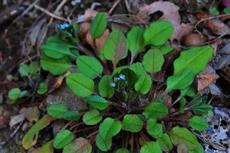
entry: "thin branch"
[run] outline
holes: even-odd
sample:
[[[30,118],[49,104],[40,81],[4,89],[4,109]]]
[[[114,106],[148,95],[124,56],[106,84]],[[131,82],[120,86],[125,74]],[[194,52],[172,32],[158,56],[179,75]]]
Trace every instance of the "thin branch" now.
[[[68,20],[62,17],[56,15],[52,13],[41,7],[36,4],[35,3],[34,7],[39,10],[51,17],[62,21],[68,21]]]

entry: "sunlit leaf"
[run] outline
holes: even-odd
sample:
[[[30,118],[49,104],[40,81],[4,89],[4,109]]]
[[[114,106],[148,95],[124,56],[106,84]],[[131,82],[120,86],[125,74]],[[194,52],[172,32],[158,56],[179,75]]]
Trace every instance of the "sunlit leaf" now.
[[[190,69],[195,75],[204,70],[209,61],[212,57],[213,51],[212,47],[208,46],[203,46],[201,47],[193,47],[187,50],[182,51],[180,55],[174,62],[174,75],[182,72],[186,69]]]
[[[97,96],[90,96],[86,98],[87,102],[87,103],[96,108],[100,110],[103,110],[107,108],[109,104],[109,102],[105,99],[103,97]]]
[[[190,127],[191,127],[195,130],[202,131],[206,130],[208,128],[208,124],[206,120],[203,118],[198,116],[194,116],[190,119],[189,119],[188,123]]]
[[[113,81],[112,80],[112,76],[106,75],[105,75],[100,79],[98,87],[99,90],[99,94],[103,97],[106,97],[111,98],[113,96],[114,92],[114,88],[112,86]]]
[[[106,41],[104,47],[101,52],[103,52],[102,53],[106,59],[112,61],[114,65],[118,65],[117,64],[120,60],[125,58],[127,55],[128,48],[127,45],[127,41],[123,33],[118,29],[116,29],[114,28],[110,34],[108,39]]]
[[[150,73],[154,73],[160,71],[164,63],[164,58],[161,52],[159,51],[161,50],[155,49],[151,49],[146,53],[145,54],[143,58],[143,62],[142,62],[144,67],[146,71]]]
[[[163,133],[163,129],[162,124],[157,123],[156,120],[157,119],[149,119],[147,122],[147,127],[146,127],[148,134],[155,138],[157,138],[161,137],[161,136]]]
[[[102,120],[102,116],[101,116],[100,112],[94,109],[95,110],[91,110],[87,112],[83,115],[83,119],[82,119],[85,124],[88,125],[94,125],[98,123]]]
[[[142,130],[144,124],[143,121],[139,115],[132,114],[128,114],[124,116],[122,123],[122,130],[123,130],[135,133],[138,132]]]
[[[173,90],[179,89],[183,89],[187,87],[193,82],[194,78],[195,77],[193,72],[191,70],[187,69],[182,72],[172,76],[168,77],[167,82],[167,86],[166,90],[167,92],[171,92]]]
[[[128,47],[131,52],[133,56],[140,52],[141,50],[144,46],[144,37],[143,39],[144,28],[138,26],[134,26],[128,33],[127,35]]]
[[[48,57],[44,55],[42,55],[40,61],[42,69],[47,71],[54,75],[60,75],[66,72],[71,66],[71,61],[66,57],[65,57],[61,59],[53,59]]]
[[[81,73],[87,76],[92,79],[97,78],[95,77],[100,76],[103,70],[103,66],[101,64],[97,59],[93,57],[87,56],[82,55],[77,58],[77,62],[76,62],[79,69]]]
[[[99,13],[98,12],[96,16],[92,21],[90,31],[91,35],[93,39],[100,37],[104,32],[106,28],[107,24],[107,18],[105,14],[106,13],[100,12]]]
[[[162,150],[160,144],[157,142],[152,141],[148,141],[144,143],[141,148],[140,153],[154,153],[152,152],[157,153],[162,153]]]
[[[54,139],[54,143],[53,144],[54,148],[58,149],[62,149],[63,148],[67,145],[71,143],[71,142],[74,138],[74,136],[72,132],[66,129],[64,130],[63,130],[58,133],[57,134]]]
[[[163,45],[171,36],[173,32],[173,27],[171,23],[167,21],[163,20],[161,20],[151,23],[149,27],[145,30],[144,35],[144,39],[146,44],[151,44],[156,46]]]
[[[67,86],[69,87],[74,94],[80,97],[85,97],[89,96],[93,93],[94,89],[94,84],[93,80],[84,75],[80,73],[73,73],[68,76],[67,75],[66,82]]]
[[[140,93],[143,94],[147,94],[149,91],[152,85],[152,81],[150,76],[147,74],[142,74],[138,80],[135,84],[135,90]]]
[[[148,118],[156,118],[154,119],[166,116],[168,114],[168,110],[167,106],[161,101],[159,100],[157,101],[156,101],[150,104],[146,107],[144,111],[144,115]]]

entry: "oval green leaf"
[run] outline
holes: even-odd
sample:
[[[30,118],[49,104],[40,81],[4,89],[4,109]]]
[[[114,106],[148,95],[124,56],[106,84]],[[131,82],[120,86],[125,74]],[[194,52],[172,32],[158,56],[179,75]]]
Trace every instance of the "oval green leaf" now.
[[[148,105],[145,109],[143,114],[144,114],[146,118],[154,118],[154,119],[163,117],[167,115],[168,113],[168,108],[162,101],[158,100],[159,101],[156,101]]]
[[[143,94],[147,94],[149,91],[152,85],[152,81],[150,76],[147,74],[142,74],[138,80],[135,84],[135,90],[140,93]]]
[[[74,138],[74,134],[70,131],[66,129],[61,131],[55,136],[53,145],[55,149],[61,149],[63,148],[67,145],[71,143],[71,142]]]
[[[37,92],[40,96],[41,95],[45,94],[48,90],[48,86],[47,83],[43,82],[41,84],[40,82]]]
[[[188,123],[190,127],[191,127],[196,130],[201,131],[203,131],[207,129],[208,128],[208,124],[206,120],[203,118],[198,116],[194,116],[190,119],[189,119]]]
[[[129,150],[125,148],[121,148],[117,150],[116,153],[129,153]]]
[[[107,18],[105,13],[101,12],[97,13],[96,17],[92,20],[91,25],[90,32],[93,39],[100,37],[104,32],[106,28],[107,24]]]
[[[103,97],[111,98],[112,97],[114,93],[114,89],[111,85],[113,81],[112,80],[112,76],[106,75],[104,75],[99,82],[98,88],[99,90],[99,94]]]
[[[95,77],[100,76],[103,70],[103,67],[99,61],[94,57],[86,56],[83,55],[78,57],[76,62],[79,69],[81,73],[87,76],[92,79],[97,78]]]
[[[128,32],[127,37],[128,47],[132,54],[132,56],[134,56],[139,53],[144,46],[144,37],[143,39],[144,28],[137,26],[135,26]]]
[[[48,106],[47,113],[51,116],[55,118],[60,119],[62,118],[64,113],[68,111],[68,109],[66,105],[62,103],[57,103],[59,104],[52,104]]]
[[[80,73],[73,73],[68,76],[67,75],[66,82],[67,85],[75,95],[81,97],[85,97],[89,96],[93,93],[94,89],[94,84],[93,80],[84,75]]]
[[[138,132],[142,130],[144,124],[143,121],[139,115],[132,114],[128,114],[124,116],[122,123],[122,130],[123,130],[135,133]]]
[[[98,96],[90,96],[86,98],[88,104],[100,110],[104,110],[108,107],[109,103],[107,100],[102,97]]]
[[[83,115],[83,122],[87,125],[96,125],[98,123],[102,120],[102,116],[101,116],[100,112],[94,109],[95,110],[91,110],[87,112]]]
[[[53,59],[48,57],[44,55],[43,54],[40,60],[41,65],[42,69],[47,71],[54,75],[60,75],[66,72],[71,66],[71,60],[70,62],[69,58],[65,57],[61,59]]]
[[[143,62],[142,62],[144,67],[146,71],[152,74],[156,72],[160,71],[164,63],[164,58],[161,52],[159,51],[161,50],[155,49],[151,49],[146,53],[145,54],[143,58]]]
[[[172,76],[168,77],[167,82],[167,86],[166,90],[167,92],[171,92],[173,90],[179,89],[183,89],[189,86],[193,81],[195,76],[193,72],[191,70],[187,69],[182,72]]]
[[[160,144],[157,142],[151,141],[147,141],[149,142],[144,143],[141,148],[140,153],[154,153],[152,152],[157,153],[162,153],[162,150]]]
[[[207,65],[211,58],[212,58],[213,50],[211,46],[204,46],[200,47],[193,47],[187,50],[182,51],[180,55],[174,62],[174,74],[177,74],[185,70],[186,69],[190,69],[195,75],[202,71]]]
[[[167,21],[163,20],[161,20],[151,23],[149,27],[145,30],[144,35],[144,39],[146,44],[149,44],[157,46],[163,45],[171,36],[173,32],[173,27],[171,23]]]
[[[163,133],[163,129],[162,125],[156,122],[156,119],[149,119],[147,122],[147,128],[146,126],[147,132],[148,134],[155,138],[157,138],[161,137],[161,136]]]

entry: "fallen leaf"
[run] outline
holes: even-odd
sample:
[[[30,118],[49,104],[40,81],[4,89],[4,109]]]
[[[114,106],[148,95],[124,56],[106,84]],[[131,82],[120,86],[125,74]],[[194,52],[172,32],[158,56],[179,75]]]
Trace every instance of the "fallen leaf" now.
[[[205,24],[206,27],[213,33],[217,35],[225,35],[230,33],[230,30],[228,26],[220,20],[218,19],[211,19],[213,20],[208,20]]]
[[[203,35],[196,33],[190,33],[186,35],[182,38],[184,44],[189,47],[195,46],[199,46],[204,45],[207,40],[207,38]]]
[[[24,114],[18,114],[20,115],[11,116],[9,124],[11,128],[12,127],[24,121],[25,119],[25,118]]]
[[[40,113],[37,107],[30,107],[28,108],[23,108],[20,110],[20,114],[23,114],[28,121],[31,122],[37,121],[39,118]]]
[[[174,32],[172,38],[171,38],[172,40],[175,39],[179,40],[186,34],[190,32],[191,32],[193,27],[188,24],[181,24],[181,18],[179,14],[179,7],[173,3],[172,2],[164,1],[156,1],[158,2],[154,2],[149,5],[145,5],[142,7],[140,9],[138,16],[141,17],[146,20],[148,18],[145,16],[148,16],[154,13],[159,11],[163,13],[161,19],[165,19],[170,21],[172,24],[174,28]]]
[[[206,70],[204,72],[197,76],[198,86],[198,90],[199,92],[203,90],[208,87],[208,86],[216,81],[219,77],[216,73],[216,71],[210,66],[208,66]]]
[[[107,29],[101,37],[100,37],[95,40],[96,44],[96,48],[97,52],[101,50],[104,46],[105,43],[109,36],[109,30]]]

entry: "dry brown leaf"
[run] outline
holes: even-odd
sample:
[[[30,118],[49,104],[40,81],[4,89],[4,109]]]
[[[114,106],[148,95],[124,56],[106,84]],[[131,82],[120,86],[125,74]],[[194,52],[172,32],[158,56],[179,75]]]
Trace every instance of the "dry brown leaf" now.
[[[19,123],[23,122],[25,119],[25,118],[24,114],[18,114],[20,115],[11,116],[9,124],[11,128],[12,127],[18,124]]]
[[[186,46],[190,47],[195,46],[199,46],[204,45],[207,40],[207,38],[203,35],[196,33],[190,33],[186,35],[185,35],[182,40],[183,40],[183,42]]]
[[[84,18],[86,22],[87,21],[94,17],[95,17],[98,12],[92,9],[87,9],[84,14]]]
[[[95,42],[96,42],[96,46],[97,52],[101,50],[104,46],[104,44],[108,38],[109,36],[109,31],[107,28],[106,30],[101,37],[96,39]]]
[[[172,41],[174,39],[180,40],[185,34],[187,34],[192,31],[192,26],[188,24],[181,24],[181,18],[179,14],[179,7],[173,3],[165,1],[157,1],[159,2],[154,2],[149,5],[146,5],[140,8],[139,15],[137,16],[139,16],[146,20],[148,18],[145,16],[148,16],[154,13],[159,11],[163,13],[163,15],[161,18],[161,19],[165,19],[170,21],[172,24],[174,28],[174,32],[172,37]]]
[[[31,122],[38,121],[40,113],[37,107],[31,107],[27,108],[23,108],[20,110],[20,114],[23,114],[28,121]]]
[[[229,27],[220,20],[218,19],[211,19],[213,20],[208,20],[205,25],[206,25],[206,26],[210,31],[211,29],[211,32],[217,35],[225,35],[230,33],[230,31]]]
[[[216,81],[219,77],[216,73],[216,71],[210,66],[208,66],[206,70],[204,72],[197,76],[198,86],[198,91],[201,91],[208,87],[208,86]]]

